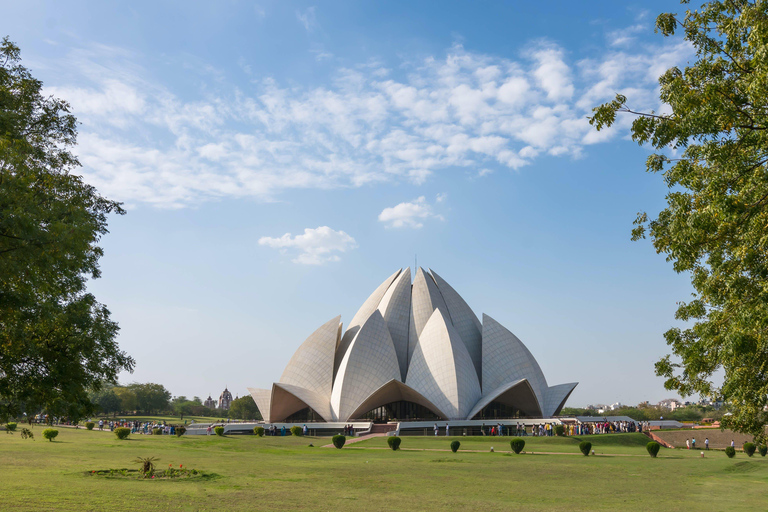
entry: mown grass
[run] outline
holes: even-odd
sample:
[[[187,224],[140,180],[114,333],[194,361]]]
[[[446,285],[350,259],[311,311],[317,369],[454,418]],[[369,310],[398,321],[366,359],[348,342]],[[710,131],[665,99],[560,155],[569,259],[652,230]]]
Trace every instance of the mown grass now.
[[[596,457],[565,455],[573,451],[575,439],[527,438],[526,450],[564,453],[555,455],[449,451],[450,438],[404,438],[402,448],[420,445],[446,451],[419,451],[374,449],[379,439],[352,444],[341,450],[320,447],[330,442],[328,438],[232,436],[132,436],[124,442],[103,433],[61,428],[56,442],[45,441],[35,427],[36,441],[22,440],[19,435],[0,434],[0,496],[3,510],[322,510],[400,509],[417,510],[591,510],[765,510],[764,488],[768,481],[768,460],[759,456],[749,459],[741,453],[731,460],[721,452],[710,452],[704,459],[684,450],[663,450],[664,458],[652,459],[646,455],[642,436],[604,436],[591,442],[607,454]],[[131,461],[137,457],[159,456],[158,468],[171,463],[205,471],[209,478],[195,481],[140,481],[87,477],[84,473],[89,470],[136,467]],[[509,438],[461,438],[462,448],[495,442],[508,448]],[[612,456],[608,452],[642,457]]]

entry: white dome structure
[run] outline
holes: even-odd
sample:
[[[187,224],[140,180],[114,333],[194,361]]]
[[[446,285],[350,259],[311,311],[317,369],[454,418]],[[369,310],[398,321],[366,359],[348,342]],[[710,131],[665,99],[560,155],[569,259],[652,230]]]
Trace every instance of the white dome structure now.
[[[549,386],[536,360],[517,337],[487,314],[481,323],[460,295],[434,271],[419,268],[411,284],[411,268],[399,270],[382,283],[364,303],[343,332],[340,315],[328,321],[307,338],[291,358],[280,379],[271,389],[248,388],[266,422],[303,421],[344,422],[372,417],[383,412],[400,420],[417,419],[468,420],[485,418],[491,410],[495,416],[547,418],[558,414],[577,383]]]

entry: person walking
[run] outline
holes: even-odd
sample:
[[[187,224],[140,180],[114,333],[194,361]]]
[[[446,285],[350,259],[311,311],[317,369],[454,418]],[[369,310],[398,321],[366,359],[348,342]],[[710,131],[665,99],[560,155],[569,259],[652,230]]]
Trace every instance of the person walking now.
[[[705,449],[708,450],[709,450],[709,442],[708,438],[705,438]]]
[[[695,451],[696,446],[696,442],[695,438],[696,437],[692,438],[691,446]]]
[[[445,431],[445,433],[446,431],[445,436],[449,436],[449,426],[447,422],[446,424]]]
[[[437,424],[438,423],[435,423],[433,428],[434,432],[434,436],[437,436],[438,434],[439,428]]]
[[[686,445],[687,449],[691,450],[690,449],[690,440],[688,439],[686,439]]]
[[[208,425],[207,430],[207,435],[211,435],[212,428],[211,425]]]

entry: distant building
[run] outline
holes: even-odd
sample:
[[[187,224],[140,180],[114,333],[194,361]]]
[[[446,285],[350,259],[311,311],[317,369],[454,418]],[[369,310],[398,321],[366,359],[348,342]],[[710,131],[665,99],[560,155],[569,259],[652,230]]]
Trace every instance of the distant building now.
[[[215,409],[216,407],[216,403],[213,398],[209,394],[208,398],[204,401],[203,405],[207,408],[211,409]]]
[[[218,403],[218,408],[224,410],[228,410],[233,400],[232,394],[228,390],[225,386],[225,390],[221,394]]]
[[[658,403],[658,407],[666,409],[673,411],[683,406],[678,400],[671,398],[663,400]]]

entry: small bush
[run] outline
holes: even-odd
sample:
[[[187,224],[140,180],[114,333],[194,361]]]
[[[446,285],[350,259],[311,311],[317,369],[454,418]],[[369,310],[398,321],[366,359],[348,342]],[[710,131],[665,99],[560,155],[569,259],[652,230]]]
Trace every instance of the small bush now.
[[[394,451],[398,450],[401,443],[401,438],[397,436],[392,436],[387,438],[387,443],[390,448]]]
[[[291,435],[294,436],[302,436],[303,434],[302,428],[298,426],[294,426],[290,428]]]
[[[115,428],[114,432],[117,438],[121,440],[124,440],[128,438],[128,437],[131,433],[131,429],[126,427],[117,427],[119,428]]]
[[[260,437],[263,437],[265,433],[265,429],[263,427],[257,426],[258,427],[254,427],[253,432],[254,430],[254,434]]]
[[[58,430],[54,429],[47,429],[43,431],[43,437],[51,441],[58,436]]]
[[[768,452],[768,446],[767,446],[764,444],[763,444],[758,447],[758,451],[761,456],[765,457]]]
[[[515,438],[510,441],[510,445],[515,454],[518,454],[522,452],[524,448],[525,444],[525,440],[524,440],[520,438]]]
[[[556,436],[564,436],[565,434],[565,429],[564,425],[555,425],[554,430]]]
[[[5,424],[6,432],[15,432],[17,427],[17,423],[13,422],[12,422]]]
[[[152,430],[152,434],[155,435],[162,435],[163,433],[163,429],[161,428],[153,428]]]
[[[215,434],[218,436],[223,436],[224,434],[224,427],[222,426],[218,426],[214,428]]]
[[[751,458],[754,454],[756,450],[756,445],[751,442],[747,442],[743,444],[743,449],[746,454]]]
[[[90,431],[95,427],[95,422],[86,422],[85,425],[86,429]]]
[[[31,430],[30,430],[26,428],[22,428],[21,431],[21,438],[24,439],[33,439],[34,441],[34,436]]]
[[[175,427],[175,435],[178,437],[180,437],[185,434],[186,430],[187,429],[183,426],[177,426],[179,427]]]
[[[460,446],[461,443],[457,440],[455,440],[451,442],[450,447],[452,452],[455,453],[459,450]]]
[[[344,445],[347,438],[343,435],[334,435],[332,438],[332,443],[337,449],[341,449]]]
[[[660,450],[661,445],[658,442],[652,441],[646,445],[646,448],[648,452],[652,458],[656,458],[657,455]]]
[[[736,452],[734,448],[735,447],[728,446],[725,450],[725,454],[730,458],[732,458],[735,456]]]
[[[579,444],[579,449],[583,455],[588,456],[589,456],[592,446],[591,442],[586,441],[584,441]]]

